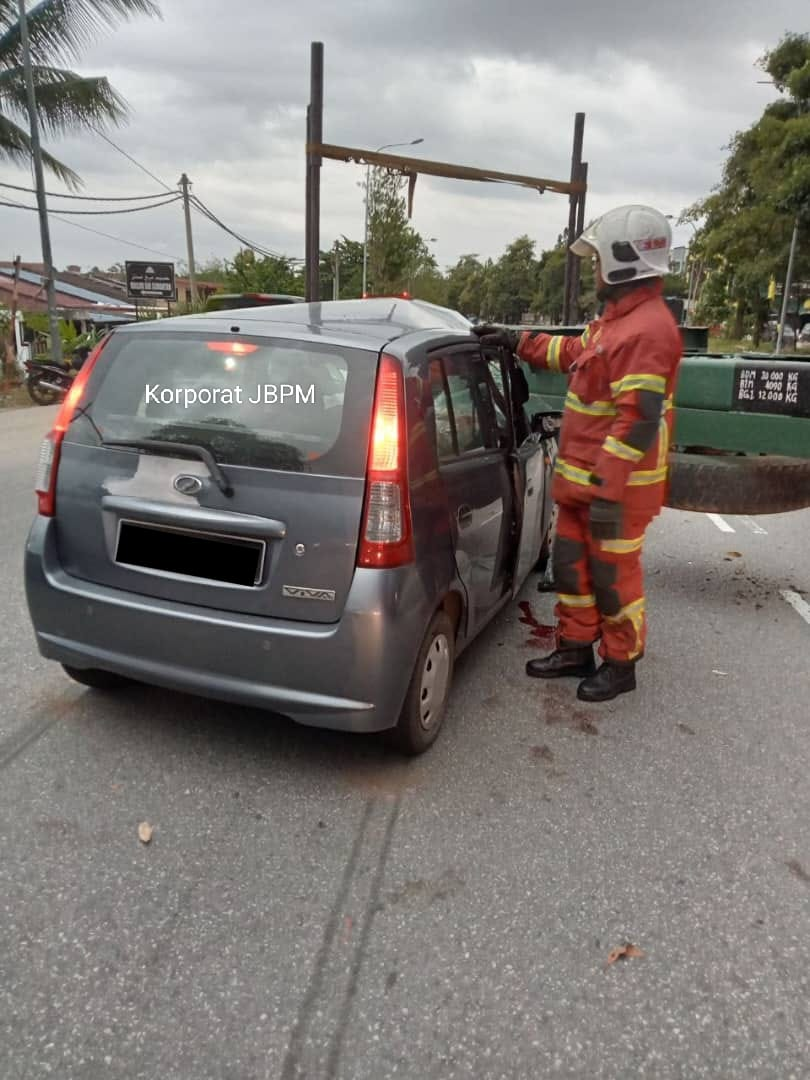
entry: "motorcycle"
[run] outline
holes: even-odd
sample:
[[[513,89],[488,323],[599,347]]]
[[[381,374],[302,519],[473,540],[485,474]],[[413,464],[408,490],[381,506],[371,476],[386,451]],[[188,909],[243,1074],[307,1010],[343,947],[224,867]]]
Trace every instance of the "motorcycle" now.
[[[33,402],[38,405],[49,405],[61,402],[70,388],[77,372],[86,358],[89,350],[83,348],[76,351],[73,355],[71,364],[61,367],[56,364],[33,360],[26,361],[24,366],[26,370],[25,379],[26,388]]]

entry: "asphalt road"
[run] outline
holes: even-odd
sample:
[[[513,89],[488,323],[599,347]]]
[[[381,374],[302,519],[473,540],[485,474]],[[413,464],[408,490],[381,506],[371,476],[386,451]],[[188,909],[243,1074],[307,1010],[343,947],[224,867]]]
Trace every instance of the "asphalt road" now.
[[[0,414],[0,677],[0,1078],[183,1080],[607,1077],[805,1078],[810,1072],[810,627],[782,595],[810,595],[810,512],[719,524],[703,516],[666,511],[652,528],[646,559],[651,616],[649,652],[639,671],[639,691],[606,706],[580,706],[572,683],[539,685],[523,676],[529,630],[512,606],[461,660],[445,732],[429,755],[410,763],[390,758],[377,741],[303,729],[263,714],[142,687],[117,696],[82,689],[36,653],[21,582],[21,555],[33,508],[32,480],[38,443],[54,411],[35,409]],[[552,599],[535,592],[533,579],[524,592],[541,624],[551,622]],[[629,941],[645,954],[605,966],[610,950]],[[136,834],[143,820],[155,827],[149,847]]]

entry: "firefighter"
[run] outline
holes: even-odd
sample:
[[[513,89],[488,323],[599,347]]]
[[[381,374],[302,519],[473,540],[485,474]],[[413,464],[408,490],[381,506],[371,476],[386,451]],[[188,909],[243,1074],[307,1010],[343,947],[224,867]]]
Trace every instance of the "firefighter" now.
[[[556,649],[550,655],[527,662],[527,675],[540,678],[580,677],[577,698],[590,702],[606,701],[636,688],[635,666],[645,653],[646,625],[641,556],[646,530],[664,503],[675,382],[682,351],[680,331],[662,296],[672,234],[665,216],[648,206],[630,205],[613,209],[589,225],[570,249],[578,256],[593,258],[598,299],[604,303],[603,313],[578,337],[512,331],[487,325],[473,328],[485,344],[506,345],[532,367],[567,373],[569,381],[553,483],[553,496],[559,510],[553,552],[553,575],[557,593]],[[597,640],[602,664],[597,670],[592,649]]]

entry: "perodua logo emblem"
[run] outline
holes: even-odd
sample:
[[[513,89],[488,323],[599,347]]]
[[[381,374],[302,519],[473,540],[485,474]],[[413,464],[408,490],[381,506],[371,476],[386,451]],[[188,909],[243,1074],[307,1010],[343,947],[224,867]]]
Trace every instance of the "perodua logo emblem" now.
[[[184,495],[191,496],[198,494],[202,489],[202,481],[197,477],[192,475],[182,474],[174,478],[173,486],[176,491]]]

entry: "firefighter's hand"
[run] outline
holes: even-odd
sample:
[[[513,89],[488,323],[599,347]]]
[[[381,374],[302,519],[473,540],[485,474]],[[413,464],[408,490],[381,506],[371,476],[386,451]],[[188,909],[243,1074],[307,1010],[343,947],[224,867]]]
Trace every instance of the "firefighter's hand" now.
[[[516,331],[510,330],[506,328],[489,324],[480,324],[472,326],[472,331],[480,340],[483,346],[508,348],[511,352],[516,352],[520,334]]]
[[[623,520],[623,507],[622,503],[606,500],[598,497],[591,500],[589,512],[590,524],[590,532],[593,539],[602,540],[613,540],[621,538]]]

